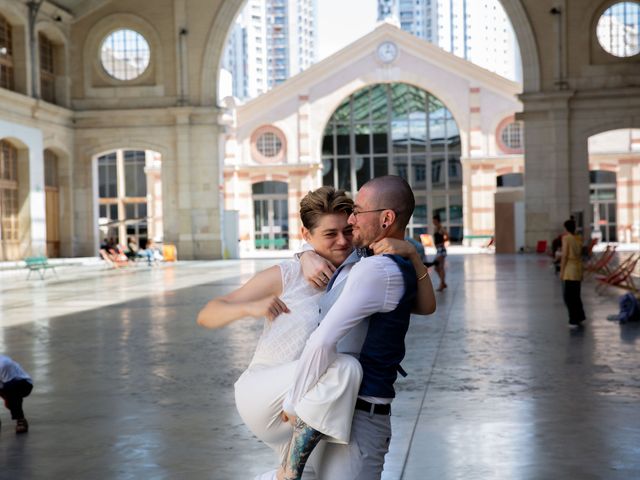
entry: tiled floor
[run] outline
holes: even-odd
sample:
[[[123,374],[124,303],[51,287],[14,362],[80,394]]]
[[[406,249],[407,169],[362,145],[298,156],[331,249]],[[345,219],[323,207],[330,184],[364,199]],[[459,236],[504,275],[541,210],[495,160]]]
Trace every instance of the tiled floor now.
[[[276,261],[263,259],[219,262],[191,262],[151,269],[142,266],[127,272],[102,271],[95,267],[60,267],[58,279],[25,281],[23,272],[0,272],[0,352],[7,352],[32,373],[36,386],[24,406],[32,428],[28,435],[16,436],[6,410],[0,411],[0,479],[246,479],[275,465],[271,452],[251,436],[238,417],[233,404],[233,383],[249,360],[262,326],[256,321],[242,321],[220,331],[205,331],[195,325],[196,312],[210,297],[229,291],[256,271]],[[616,311],[618,291],[597,297],[590,282],[582,287],[589,321],[583,330],[569,331],[559,285],[545,258],[531,256],[466,255],[449,257],[449,288],[439,295],[438,311],[430,317],[415,317],[409,333],[404,366],[410,377],[399,380],[393,415],[394,436],[383,479],[640,479],[640,329],[638,324],[619,325],[605,318]]]

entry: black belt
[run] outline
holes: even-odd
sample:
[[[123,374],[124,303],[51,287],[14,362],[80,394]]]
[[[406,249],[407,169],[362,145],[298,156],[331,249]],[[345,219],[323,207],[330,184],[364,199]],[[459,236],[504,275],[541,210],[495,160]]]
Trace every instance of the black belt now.
[[[390,415],[391,411],[391,404],[374,404],[364,400],[358,397],[355,407],[355,409],[367,412],[373,414]]]

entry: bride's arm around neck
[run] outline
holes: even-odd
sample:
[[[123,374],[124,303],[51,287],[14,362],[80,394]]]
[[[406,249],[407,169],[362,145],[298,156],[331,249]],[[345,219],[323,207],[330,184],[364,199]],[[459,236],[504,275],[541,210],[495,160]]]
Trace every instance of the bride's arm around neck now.
[[[237,320],[248,317],[257,318],[265,317],[271,321],[281,313],[288,313],[288,309],[279,297],[282,293],[283,288],[281,271],[279,266],[273,266],[257,274],[241,287],[228,294],[215,298],[207,303],[198,315],[197,322],[200,326],[213,329],[223,327]]]

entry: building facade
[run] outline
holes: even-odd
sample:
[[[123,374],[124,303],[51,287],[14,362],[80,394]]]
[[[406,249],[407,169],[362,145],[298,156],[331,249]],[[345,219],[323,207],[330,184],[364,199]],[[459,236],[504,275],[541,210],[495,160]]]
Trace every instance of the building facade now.
[[[396,16],[395,21],[402,29],[430,42],[449,52],[500,75],[515,81],[521,81],[522,77],[520,55],[517,41],[511,24],[499,0],[403,0],[387,1],[379,0],[379,11],[390,17]]]
[[[231,73],[233,81],[232,95],[240,99],[254,98],[307,68],[317,60],[317,7],[316,0],[249,0],[236,20],[229,35],[228,43],[223,60],[222,67]]]

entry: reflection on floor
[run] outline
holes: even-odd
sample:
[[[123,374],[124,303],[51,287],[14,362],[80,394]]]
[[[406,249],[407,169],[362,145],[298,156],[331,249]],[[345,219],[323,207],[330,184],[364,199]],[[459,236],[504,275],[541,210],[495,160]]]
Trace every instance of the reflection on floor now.
[[[0,411],[0,479],[247,479],[276,465],[271,452],[251,436],[238,417],[233,404],[233,383],[248,362],[261,329],[260,321],[242,321],[221,331],[204,331],[195,325],[195,315],[208,298],[229,291],[275,259],[216,262],[190,262],[159,268],[137,268],[125,273],[69,267],[59,271],[59,279],[25,281],[21,273],[0,275],[0,351],[16,358],[34,377],[36,388],[24,404],[31,428],[27,435],[16,436],[6,410]],[[414,317],[407,342],[407,356],[403,364],[410,376],[399,380],[393,418],[394,436],[383,479],[640,479],[638,404],[640,400],[639,345],[640,328],[636,324],[620,325],[607,321],[606,316],[617,311],[617,290],[597,297],[592,284],[582,286],[588,321],[584,330],[568,330],[558,281],[544,258],[533,256],[466,255],[448,257],[448,289],[438,295],[438,311],[432,317]]]

